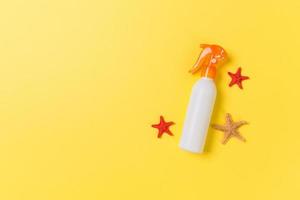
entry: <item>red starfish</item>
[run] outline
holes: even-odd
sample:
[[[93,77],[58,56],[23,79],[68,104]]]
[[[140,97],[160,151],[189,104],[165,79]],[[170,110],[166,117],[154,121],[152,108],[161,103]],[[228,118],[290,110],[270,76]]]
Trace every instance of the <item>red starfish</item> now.
[[[161,123],[152,125],[153,128],[157,128],[159,132],[158,131],[158,136],[156,137],[161,138],[162,134],[165,133],[169,134],[169,135],[173,136],[172,132],[169,129],[169,127],[175,124],[174,122],[165,122],[164,117],[162,116],[160,116],[160,122]]]
[[[242,81],[245,80],[249,79],[249,77],[247,76],[242,76],[241,73],[241,68],[240,66],[235,74],[234,74],[230,72],[228,72],[228,73],[231,78],[231,82],[229,84],[230,87],[234,85],[235,84],[237,84],[241,90],[242,88],[243,90]]]

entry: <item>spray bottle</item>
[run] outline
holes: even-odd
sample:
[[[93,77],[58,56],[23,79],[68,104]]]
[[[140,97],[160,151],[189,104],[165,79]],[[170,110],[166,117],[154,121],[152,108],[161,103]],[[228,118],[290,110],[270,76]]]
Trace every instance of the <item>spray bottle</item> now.
[[[199,71],[201,75],[201,79],[197,81],[193,87],[192,92],[190,99],[184,124],[183,132],[182,137],[180,141],[180,147],[185,150],[195,153],[202,153],[204,149],[207,132],[209,126],[210,120],[214,105],[217,92],[214,80],[216,76],[217,68],[222,62],[226,60],[227,56],[225,51],[221,46],[215,45],[201,44],[202,51],[195,65],[190,71],[193,75],[194,74]]]

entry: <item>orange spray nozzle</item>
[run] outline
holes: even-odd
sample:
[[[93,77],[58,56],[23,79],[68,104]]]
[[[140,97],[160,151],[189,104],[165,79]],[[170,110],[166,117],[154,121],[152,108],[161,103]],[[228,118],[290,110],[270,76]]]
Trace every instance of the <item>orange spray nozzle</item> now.
[[[192,69],[189,71],[193,74],[194,74],[200,70],[201,76],[208,77],[214,79],[216,75],[217,66],[219,65],[226,60],[227,56],[225,50],[221,47],[217,45],[201,44],[200,47],[202,48],[202,52],[200,53],[199,57],[196,62]]]

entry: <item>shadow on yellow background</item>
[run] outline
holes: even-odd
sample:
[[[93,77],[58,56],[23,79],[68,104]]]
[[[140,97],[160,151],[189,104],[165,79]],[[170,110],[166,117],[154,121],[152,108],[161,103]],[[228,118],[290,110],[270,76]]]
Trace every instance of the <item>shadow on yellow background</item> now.
[[[299,112],[299,56],[300,42],[299,38],[300,2],[295,0],[285,1],[270,0],[264,1],[255,0],[250,2],[234,0],[196,1],[161,1],[113,0],[109,1],[57,0],[47,1],[27,0],[13,0],[0,3],[0,54],[0,111],[0,199],[6,200],[63,199],[190,199],[245,199],[299,199],[300,162],[298,158],[300,151],[298,120]],[[218,95],[212,122],[222,124],[226,112],[230,112],[235,120],[247,120],[251,124],[240,129],[242,134],[247,140],[246,144],[234,139],[224,146],[220,143],[222,136],[219,132],[210,129],[205,154],[201,155],[190,154],[179,149],[178,144],[191,88],[199,76],[186,73],[199,55],[199,43],[215,43],[225,47],[231,60],[218,72]],[[156,131],[150,125],[157,122],[161,114],[177,124],[171,128],[175,136],[164,135],[159,141],[156,137]],[[234,72],[240,65],[243,69],[243,74],[250,76],[250,80],[244,82],[244,90],[234,87],[228,88],[229,78],[227,71]]]

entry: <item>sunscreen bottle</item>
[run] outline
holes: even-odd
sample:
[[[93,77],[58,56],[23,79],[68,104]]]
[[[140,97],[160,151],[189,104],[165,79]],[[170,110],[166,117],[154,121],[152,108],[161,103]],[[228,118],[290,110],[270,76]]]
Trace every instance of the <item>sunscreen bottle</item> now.
[[[206,137],[210,122],[210,120],[214,105],[217,92],[214,80],[216,76],[217,68],[222,62],[226,60],[227,56],[225,51],[221,46],[214,45],[203,44],[199,46],[203,49],[195,65],[190,71],[193,74],[199,71],[201,75],[201,79],[197,81],[193,87],[187,111],[183,129],[183,133],[180,142],[180,147],[185,150],[195,153],[202,153],[204,149]]]

